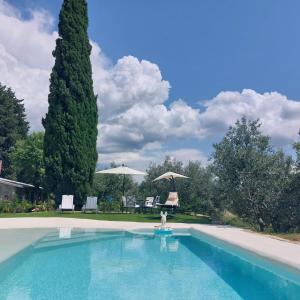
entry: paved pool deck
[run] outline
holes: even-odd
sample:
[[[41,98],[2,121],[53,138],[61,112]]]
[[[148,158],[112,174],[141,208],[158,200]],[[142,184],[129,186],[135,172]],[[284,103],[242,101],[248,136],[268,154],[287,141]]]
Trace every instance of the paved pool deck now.
[[[153,229],[157,223],[123,222],[119,221],[105,221],[57,217],[51,218],[0,218],[0,262],[6,259],[20,251],[42,237],[54,228],[73,228],[84,229],[88,228],[101,229],[131,230],[146,229]],[[169,226],[175,229],[193,229],[199,232],[226,242],[259,255],[284,264],[300,271],[300,244],[282,240],[243,229],[228,226],[196,224],[174,223],[168,223]],[[27,229],[34,229],[33,231]],[[23,229],[22,231],[17,229]]]

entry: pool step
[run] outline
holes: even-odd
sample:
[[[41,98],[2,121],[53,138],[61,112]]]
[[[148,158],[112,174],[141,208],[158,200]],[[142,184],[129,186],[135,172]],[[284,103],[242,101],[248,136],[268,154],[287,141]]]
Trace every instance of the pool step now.
[[[61,231],[59,232],[50,234],[43,238],[37,243],[32,246],[36,249],[54,247],[80,243],[89,241],[93,241],[107,239],[118,238],[124,235],[124,233],[122,232],[108,233],[102,233],[89,231],[85,232],[77,232]]]

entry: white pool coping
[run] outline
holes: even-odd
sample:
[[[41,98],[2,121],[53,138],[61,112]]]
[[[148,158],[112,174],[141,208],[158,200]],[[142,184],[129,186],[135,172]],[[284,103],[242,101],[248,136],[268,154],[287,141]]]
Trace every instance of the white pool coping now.
[[[84,219],[51,217],[47,218],[0,218],[0,262],[3,261],[33,243],[47,233],[47,229],[56,228],[84,228],[107,229],[126,230],[153,229],[157,223],[125,222],[119,221],[105,221]],[[168,223],[169,226],[175,229],[194,229],[200,232],[244,249],[266,258],[282,263],[300,271],[300,244],[290,242],[274,238],[242,229],[228,226],[196,224],[176,223]],[[18,229],[28,229],[35,228],[34,234],[24,235],[25,230],[22,235]]]

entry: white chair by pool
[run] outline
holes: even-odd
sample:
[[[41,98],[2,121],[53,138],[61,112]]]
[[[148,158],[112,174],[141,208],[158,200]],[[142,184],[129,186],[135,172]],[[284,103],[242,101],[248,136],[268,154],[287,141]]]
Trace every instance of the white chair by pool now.
[[[140,205],[136,203],[135,197],[133,196],[122,196],[122,198],[123,208],[127,210],[128,209],[132,209],[136,210],[136,209],[140,208]]]
[[[59,206],[59,209],[62,213],[65,210],[72,210],[74,213],[74,207],[73,200],[74,196],[72,195],[62,195],[62,202]]]
[[[145,204],[145,208],[153,208],[154,197],[146,197]]]
[[[95,210],[97,214],[98,212],[97,197],[87,197],[86,202],[83,206],[82,209],[83,212],[90,211],[91,211]]]
[[[127,202],[126,204],[127,201],[126,196],[123,195],[122,198],[122,203],[123,207],[127,207],[126,206]]]
[[[157,205],[158,204],[160,203],[160,197],[161,196],[157,195],[154,200],[153,205],[156,209]]]
[[[167,199],[165,203],[164,204],[156,203],[157,206],[164,207],[168,208],[169,207],[173,209],[174,208],[180,207],[179,206],[179,202],[178,193],[176,192],[169,192],[168,198]]]
[[[165,206],[179,207],[179,202],[178,193],[176,192],[169,192],[168,198],[164,205]]]

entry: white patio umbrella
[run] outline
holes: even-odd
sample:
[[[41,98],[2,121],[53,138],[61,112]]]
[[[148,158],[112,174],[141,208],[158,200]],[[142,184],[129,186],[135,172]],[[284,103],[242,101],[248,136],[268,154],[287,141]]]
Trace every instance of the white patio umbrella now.
[[[175,191],[176,191],[175,184],[175,178],[189,178],[189,177],[173,172],[167,172],[158,177],[153,180],[154,181],[160,180],[162,179],[166,179],[172,181],[173,189]]]
[[[125,193],[125,175],[147,175],[147,173],[130,168],[126,167],[123,165],[120,167],[118,167],[104,170],[95,172],[98,174],[116,174],[123,175],[123,196]]]

